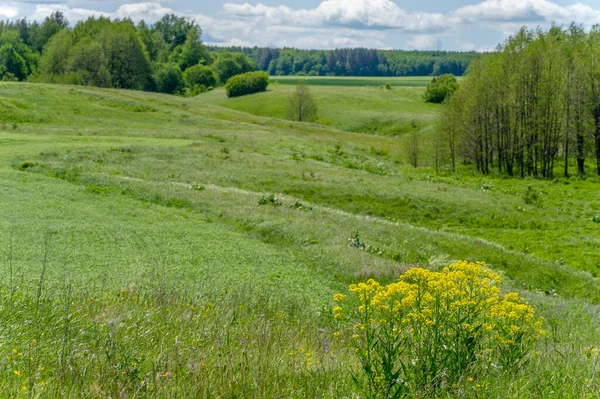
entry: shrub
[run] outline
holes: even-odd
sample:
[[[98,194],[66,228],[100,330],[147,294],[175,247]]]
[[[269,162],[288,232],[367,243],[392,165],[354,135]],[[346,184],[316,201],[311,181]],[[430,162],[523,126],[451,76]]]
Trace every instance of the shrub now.
[[[373,398],[397,398],[424,390],[441,389],[452,386],[468,375],[475,377],[496,367],[511,369],[527,358],[535,340],[544,333],[541,329],[542,319],[534,320],[534,310],[516,292],[501,296],[497,285],[501,280],[500,275],[484,269],[484,263],[457,262],[439,272],[415,268],[402,275],[397,282],[384,286],[373,280],[350,286],[351,297],[346,300],[345,295],[337,294],[334,298],[341,305],[334,308],[334,318],[347,322],[353,333],[352,342],[362,366],[362,373],[368,382],[362,385],[366,397]],[[361,381],[358,375],[353,376],[357,383]]]
[[[535,205],[540,206],[542,203],[542,199],[539,192],[535,190],[532,186],[528,186],[527,190],[523,193],[523,200],[525,204],[530,205]]]
[[[215,74],[212,69],[206,66],[201,65],[197,65],[187,69],[183,74],[183,78],[188,88],[193,89],[194,87],[198,87],[203,86],[207,88],[216,86],[217,82],[217,78]]]
[[[158,92],[169,94],[175,94],[182,90],[183,86],[183,77],[180,68],[174,64],[162,64],[157,66],[156,70],[153,76]]]
[[[436,77],[434,77],[428,86],[425,92],[424,97],[426,102],[437,103],[439,104],[442,103],[456,92],[458,88],[458,84],[457,80],[455,76],[451,74],[446,74]]]
[[[269,83],[269,77],[267,73],[263,72],[250,72],[243,74],[234,76],[227,81],[226,88],[227,97],[237,97],[266,91]]]
[[[258,202],[258,205],[265,206],[263,205],[281,206],[282,202],[273,194],[271,194],[271,195],[267,197],[263,196]]]

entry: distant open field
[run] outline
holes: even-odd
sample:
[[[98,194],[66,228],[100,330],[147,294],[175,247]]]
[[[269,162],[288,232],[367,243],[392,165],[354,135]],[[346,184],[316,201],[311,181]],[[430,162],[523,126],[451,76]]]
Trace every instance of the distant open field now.
[[[318,106],[317,123],[333,127],[344,131],[392,136],[401,136],[416,130],[424,133],[431,132],[439,111],[439,105],[425,103],[422,96],[424,89],[420,87],[394,87],[390,90],[386,90],[379,84],[372,86],[313,86],[311,89]],[[212,104],[260,116],[283,119],[287,117],[288,99],[295,89],[295,85],[271,84],[267,92],[251,96],[227,99],[222,88],[199,96],[191,101],[201,104]],[[380,80],[372,79],[373,83]],[[339,81],[346,81],[344,77]]]
[[[444,398],[598,398],[598,357],[592,349],[600,346],[600,203],[598,179],[520,180],[478,175],[466,164],[455,176],[442,166],[436,174],[431,149],[423,144],[419,169],[408,165],[406,140],[414,129],[421,138],[434,132],[439,107],[422,102],[422,88],[408,87],[313,86],[322,124],[295,123],[284,119],[286,99],[294,87],[280,83],[261,95],[228,100],[222,88],[191,99],[132,91],[0,82],[0,269],[4,277],[0,282],[0,357],[0,391],[11,397],[127,397],[350,398],[358,394],[351,372],[361,371],[349,334],[332,315],[333,294],[347,291],[348,285],[374,278],[386,284],[413,266],[438,270],[457,260],[483,261],[503,276],[502,292],[519,291],[545,319],[546,337],[538,341],[529,359],[516,371],[489,365],[439,394]]]
[[[295,85],[301,81],[306,81],[309,85],[314,86],[372,86],[379,87],[383,86],[387,83],[394,87],[426,87],[433,77],[313,77],[309,76],[305,77],[291,76],[272,76],[271,80],[274,84],[289,85]]]

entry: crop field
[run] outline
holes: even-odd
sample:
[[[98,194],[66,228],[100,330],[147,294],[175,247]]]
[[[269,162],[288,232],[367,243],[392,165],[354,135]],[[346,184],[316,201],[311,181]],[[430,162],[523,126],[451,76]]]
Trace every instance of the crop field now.
[[[0,282],[0,391],[8,397],[171,398],[359,398],[355,379],[361,367],[351,343],[353,326],[345,326],[332,314],[335,293],[347,293],[349,285],[373,278],[386,285],[414,266],[439,271],[458,260],[480,261],[502,276],[501,292],[519,292],[544,319],[545,336],[537,341],[529,359],[513,370],[490,363],[434,395],[446,398],[599,398],[600,348],[600,180],[572,178],[549,181],[481,176],[466,164],[454,175],[442,167],[437,173],[427,139],[435,129],[440,107],[422,101],[423,79],[309,79],[319,108],[318,123],[296,123],[285,119],[286,102],[293,88],[293,79],[275,78],[267,93],[227,100],[223,88],[191,98],[131,91],[41,84],[0,83],[0,266],[3,278]],[[419,169],[407,161],[407,145],[414,135],[423,139]],[[430,391],[419,391],[416,397],[434,397]],[[393,90],[380,88],[388,81]]]

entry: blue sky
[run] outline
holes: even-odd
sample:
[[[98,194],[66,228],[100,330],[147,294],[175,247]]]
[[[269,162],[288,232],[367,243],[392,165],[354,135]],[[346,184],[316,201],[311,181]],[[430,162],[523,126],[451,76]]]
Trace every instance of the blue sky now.
[[[128,17],[135,20],[144,19],[151,23],[166,13],[176,13],[196,20],[204,30],[204,40],[210,44],[312,48],[367,47],[378,48],[411,49],[472,50],[480,51],[492,49],[509,35],[524,25],[534,28],[538,26],[547,27],[553,22],[566,25],[573,21],[588,27],[600,22],[600,0],[359,0],[151,0],[40,0],[0,0],[0,18],[17,18],[42,19],[54,11],[62,11],[72,24],[91,15],[104,15],[116,18]]]

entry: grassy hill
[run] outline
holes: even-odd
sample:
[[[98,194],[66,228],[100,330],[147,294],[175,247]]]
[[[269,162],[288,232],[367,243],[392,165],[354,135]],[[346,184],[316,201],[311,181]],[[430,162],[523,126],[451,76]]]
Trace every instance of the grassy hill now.
[[[480,397],[597,397],[597,359],[588,348],[600,346],[600,301],[598,219],[598,180],[558,180],[554,182],[485,178],[464,172],[457,176],[406,166],[406,143],[394,134],[415,121],[422,132],[431,131],[438,108],[420,102],[420,89],[395,87],[389,92],[376,87],[314,86],[325,125],[292,123],[281,119],[286,97],[293,87],[281,83],[265,94],[227,101],[220,89],[191,99],[137,92],[60,86],[2,83],[0,87],[0,264],[4,278],[0,286],[2,375],[0,390],[16,397],[328,397],[349,397],[356,391],[349,371],[358,367],[347,337],[333,338],[338,328],[331,313],[333,294],[345,291],[348,284],[373,278],[387,283],[414,265],[437,270],[457,259],[484,261],[505,277],[504,291],[519,290],[546,319],[548,337],[538,343],[537,354],[519,374],[499,369],[493,378],[448,390],[447,396]],[[362,127],[371,118],[378,121],[377,135]]]
[[[431,133],[432,125],[438,115],[438,106],[424,103],[422,96],[424,89],[431,78],[316,78],[302,78],[309,84],[319,108],[317,123],[350,132],[369,133],[390,136],[401,136],[416,130],[422,133]],[[208,103],[261,116],[286,119],[288,99],[300,78],[277,77],[271,79],[275,82],[269,86],[268,92],[252,96],[227,99],[220,89],[198,97],[195,101],[202,104]],[[383,89],[386,82],[393,86],[391,90]]]

